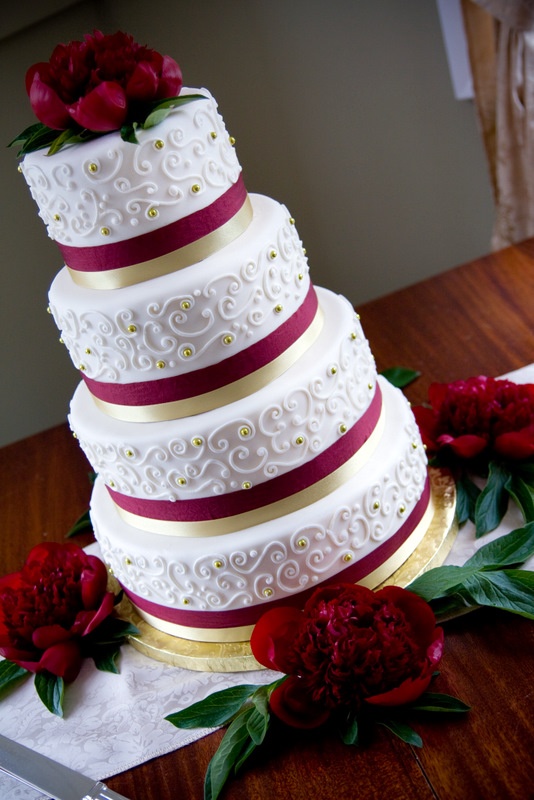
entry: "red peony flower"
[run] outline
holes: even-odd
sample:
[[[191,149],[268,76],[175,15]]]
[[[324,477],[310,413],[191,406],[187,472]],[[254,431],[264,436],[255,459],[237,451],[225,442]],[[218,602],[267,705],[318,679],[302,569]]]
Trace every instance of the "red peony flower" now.
[[[432,384],[429,389],[430,408],[420,406],[413,409],[424,442],[430,453],[449,452],[460,459],[472,459],[481,455],[496,456],[512,461],[522,460],[534,456],[534,384],[516,384],[506,379],[495,379],[481,376],[446,384]]]
[[[0,655],[33,673],[47,671],[71,683],[78,675],[84,655],[84,638],[94,631],[113,611],[115,595],[107,590],[107,572],[104,563],[96,557],[87,554],[75,544],[44,543],[32,548],[21,571],[0,578]]]
[[[26,87],[34,113],[43,124],[55,130],[66,130],[76,124],[82,128],[97,132],[105,132],[119,129],[125,123],[139,120],[149,103],[178,95],[182,86],[182,75],[179,65],[172,59],[136,43],[130,35],[120,32],[109,36],[97,31],[87,36],[82,40],[59,45],[55,48],[49,61],[34,64],[26,73]]]
[[[312,728],[324,723],[334,711],[357,712],[364,703],[383,706],[403,705],[416,699],[428,688],[434,669],[442,657],[443,633],[436,625],[433,611],[427,603],[412,592],[393,586],[375,591],[350,583],[316,590],[302,610],[282,607],[266,612],[255,626],[251,640],[252,651],[256,659],[266,667],[287,673],[289,677],[273,691],[270,701],[272,711],[285,722],[295,727]]]

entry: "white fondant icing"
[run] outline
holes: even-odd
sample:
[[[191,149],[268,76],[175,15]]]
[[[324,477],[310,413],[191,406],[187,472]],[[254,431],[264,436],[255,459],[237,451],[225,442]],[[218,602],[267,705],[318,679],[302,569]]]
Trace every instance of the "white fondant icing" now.
[[[202,94],[205,99],[192,101],[173,110],[168,117],[155,127],[137,132],[138,144],[123,141],[117,131],[80,145],[64,148],[50,157],[44,149],[25,155],[21,168],[50,238],[62,244],[77,247],[92,247],[128,239],[160,228],[210,205],[238,180],[241,168],[214,99],[206,89],[182,89],[181,94]],[[101,234],[104,227],[109,232],[106,237]]]
[[[287,472],[317,456],[342,436],[341,426],[350,429],[368,408],[375,392],[376,369],[369,347],[353,309],[346,299],[318,287],[319,304],[324,314],[324,324],[320,336],[295,364],[273,382],[245,398],[197,416],[162,422],[135,423],[115,420],[98,409],[84,383],[80,384],[73,397],[69,422],[94,470],[119,493],[145,499],[172,501],[217,495],[241,489],[245,481],[255,485]]]
[[[82,287],[75,282],[66,268],[61,270],[52,284],[49,295],[50,309],[75,367],[82,367],[89,378],[106,383],[132,383],[182,374],[214,364],[243,350],[272,333],[299,308],[309,289],[310,283],[307,261],[295,227],[286,207],[267,197],[252,194],[253,220],[243,234],[220,251],[193,266],[125,288],[104,291]],[[163,370],[156,365],[163,360],[166,364]],[[229,335],[231,343],[224,343]]]
[[[147,601],[171,608],[183,608],[186,600],[188,610],[207,611],[233,610],[290,596],[336,575],[348,566],[345,556],[349,553],[355,561],[366,556],[397,532],[410,515],[422,493],[427,476],[425,452],[409,406],[402,393],[380,378],[384,399],[386,422],[382,439],[371,458],[358,473],[329,495],[299,511],[241,531],[211,538],[183,538],[144,532],[125,523],[118,514],[100,477],[97,481],[92,501],[91,516],[104,559],[122,585]],[[267,599],[264,593],[265,588],[273,591]]]

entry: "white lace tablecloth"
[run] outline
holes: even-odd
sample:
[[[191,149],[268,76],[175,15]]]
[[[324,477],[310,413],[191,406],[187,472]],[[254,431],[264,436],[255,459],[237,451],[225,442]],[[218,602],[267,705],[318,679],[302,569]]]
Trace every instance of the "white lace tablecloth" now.
[[[149,659],[131,647],[125,646],[121,650],[119,675],[98,671],[90,660],[85,663],[79,677],[66,691],[63,718],[58,718],[46,710],[35,693],[32,679],[27,680],[0,700],[0,730],[2,734],[60,762],[96,780],[103,780],[146,761],[184,746],[209,733],[208,729],[190,731],[177,729],[163,718],[170,713],[186,708],[214,691],[244,683],[263,684],[271,682],[278,674],[265,670],[254,672],[219,674],[187,671]],[[469,523],[461,529],[446,563],[460,565],[485,543],[523,525],[521,513],[512,505],[503,522],[497,530],[476,541],[473,526]],[[29,788],[0,772],[0,800],[43,800],[46,796]],[[534,364],[506,376],[517,382],[534,382]],[[534,570],[534,557],[524,567]]]

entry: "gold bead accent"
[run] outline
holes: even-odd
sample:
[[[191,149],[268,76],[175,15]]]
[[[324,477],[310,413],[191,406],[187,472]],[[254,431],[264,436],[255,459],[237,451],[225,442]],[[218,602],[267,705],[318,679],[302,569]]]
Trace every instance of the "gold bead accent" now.
[[[369,382],[368,385],[368,389],[371,390],[375,387],[374,386],[372,382]]]
[[[189,605],[190,604],[190,600],[187,598],[183,598],[182,602],[184,606],[185,605]]]
[[[338,371],[336,366],[332,366],[330,369],[331,376],[337,374],[337,370]]]
[[[234,146],[236,143],[236,139],[232,136],[229,137],[229,142],[231,146]]]
[[[343,555],[343,560],[345,563],[349,563],[353,559],[353,555],[351,553],[347,553]]]
[[[111,232],[109,228],[107,227],[102,227],[100,230],[101,235],[104,236],[109,236]]]
[[[160,360],[156,362],[156,366],[158,369],[162,369],[165,368],[166,365],[164,361]]]
[[[159,212],[157,208],[153,207],[151,207],[148,211],[147,213],[150,218],[155,218],[158,216]]]
[[[61,219],[61,217],[58,213],[54,214],[53,218],[55,222],[59,222]]]
[[[193,446],[198,447],[202,446],[203,443],[203,439],[200,437],[194,437],[192,440],[192,442]]]
[[[181,486],[185,486],[187,482],[185,478],[183,477],[179,477],[177,480],[177,484]]]
[[[297,546],[300,548],[304,548],[307,546],[308,542],[306,538],[302,538],[297,541]]]
[[[418,443],[413,441],[411,445],[413,450],[417,450],[418,448]]]
[[[163,140],[159,139],[157,139],[156,141],[155,139],[154,145],[155,149],[160,150],[164,148],[165,144]]]
[[[273,594],[274,593],[272,588],[268,587],[267,587],[263,590],[262,594],[266,597],[271,597]]]
[[[406,511],[406,506],[404,504],[399,507],[399,512],[402,516]]]
[[[307,252],[306,247],[305,249],[304,247],[302,251],[304,256],[305,254],[306,256]]]
[[[345,423],[341,423],[343,424],[340,424],[339,429],[340,433],[344,434],[347,430],[347,426]]]
[[[184,310],[189,310],[191,307],[191,302],[188,300],[183,300],[181,303],[181,308]]]
[[[78,436],[76,432],[73,432],[72,434],[73,438],[78,439]]]
[[[93,162],[88,165],[88,169],[90,173],[96,173],[98,170],[98,165],[95,163]]]
[[[135,333],[137,330],[137,326],[133,324],[132,324],[127,327],[127,331],[131,333]]]
[[[229,334],[223,338],[223,344],[225,345],[229,345],[233,343],[234,339],[233,335]]]
[[[355,313],[357,314],[355,315],[357,320],[359,321],[360,319],[360,315],[359,313]]]
[[[380,507],[380,503],[379,501],[375,501],[373,504],[373,510],[378,510]]]
[[[272,260],[276,259],[278,255],[277,251],[274,249],[272,250],[271,250],[269,254],[269,258]]]
[[[18,172],[22,174],[23,170],[22,171],[22,166],[19,164],[17,168]]]
[[[298,280],[301,281],[302,281],[304,277],[303,273],[299,273],[298,276]]]
[[[49,314],[53,313],[52,312],[50,306],[47,306],[46,312]]]
[[[132,564],[132,562],[130,558],[126,557],[125,556],[124,563],[127,567],[128,566]]]
[[[219,560],[217,560],[213,562],[213,566],[217,569],[221,569],[223,566],[223,562]]]
[[[198,184],[193,184],[191,188],[192,193],[196,193],[200,192],[201,188],[202,187]]]
[[[112,488],[116,487],[115,486],[115,482],[112,480],[109,481],[109,486]]]
[[[298,445],[302,445],[304,442],[304,438],[303,436],[299,436],[295,439],[295,443]]]
[[[108,572],[110,575],[114,575],[114,572],[112,567],[108,565],[107,570],[108,568]]]
[[[357,335],[356,332],[351,332],[351,338],[353,341],[357,339]]]
[[[295,219],[292,217],[290,217],[289,220],[289,224],[291,225],[295,225]]]
[[[126,457],[130,458],[133,457],[134,454],[132,450],[130,449],[129,449],[125,451],[125,453]]]
[[[183,357],[188,358],[192,356],[193,352],[191,348],[187,347],[183,349],[182,352]]]
[[[251,431],[249,427],[245,426],[243,426],[240,430],[239,432],[241,437],[247,437],[250,435]]]
[[[252,487],[252,483],[249,481],[244,481],[242,484],[242,488],[246,490],[251,488]]]
[[[86,366],[84,364],[80,364],[79,366],[79,370],[81,371],[85,371],[86,370]]]
[[[59,341],[60,344],[64,344],[64,341],[62,337],[61,338],[60,336]]]
[[[283,311],[283,307],[281,304],[277,304],[274,309],[274,310],[276,313],[280,313]]]
[[[212,131],[211,130],[210,135],[213,141],[214,140],[216,139],[218,135],[216,131]]]
[[[91,354],[91,352],[92,352],[90,348],[85,348],[85,353],[87,354]]]

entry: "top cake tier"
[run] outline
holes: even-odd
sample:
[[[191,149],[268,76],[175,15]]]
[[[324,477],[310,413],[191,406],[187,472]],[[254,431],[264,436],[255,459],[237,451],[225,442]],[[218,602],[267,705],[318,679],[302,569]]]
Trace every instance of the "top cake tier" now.
[[[82,285],[97,289],[116,288],[137,283],[200,261],[240,235],[251,221],[252,213],[234,147],[213,97],[207,90],[182,89],[180,96],[198,96],[174,110],[155,127],[137,132],[138,144],[123,141],[119,132],[108,133],[85,144],[65,148],[51,157],[43,149],[27,154],[20,166],[50,236],[58,245],[75,280]]]

